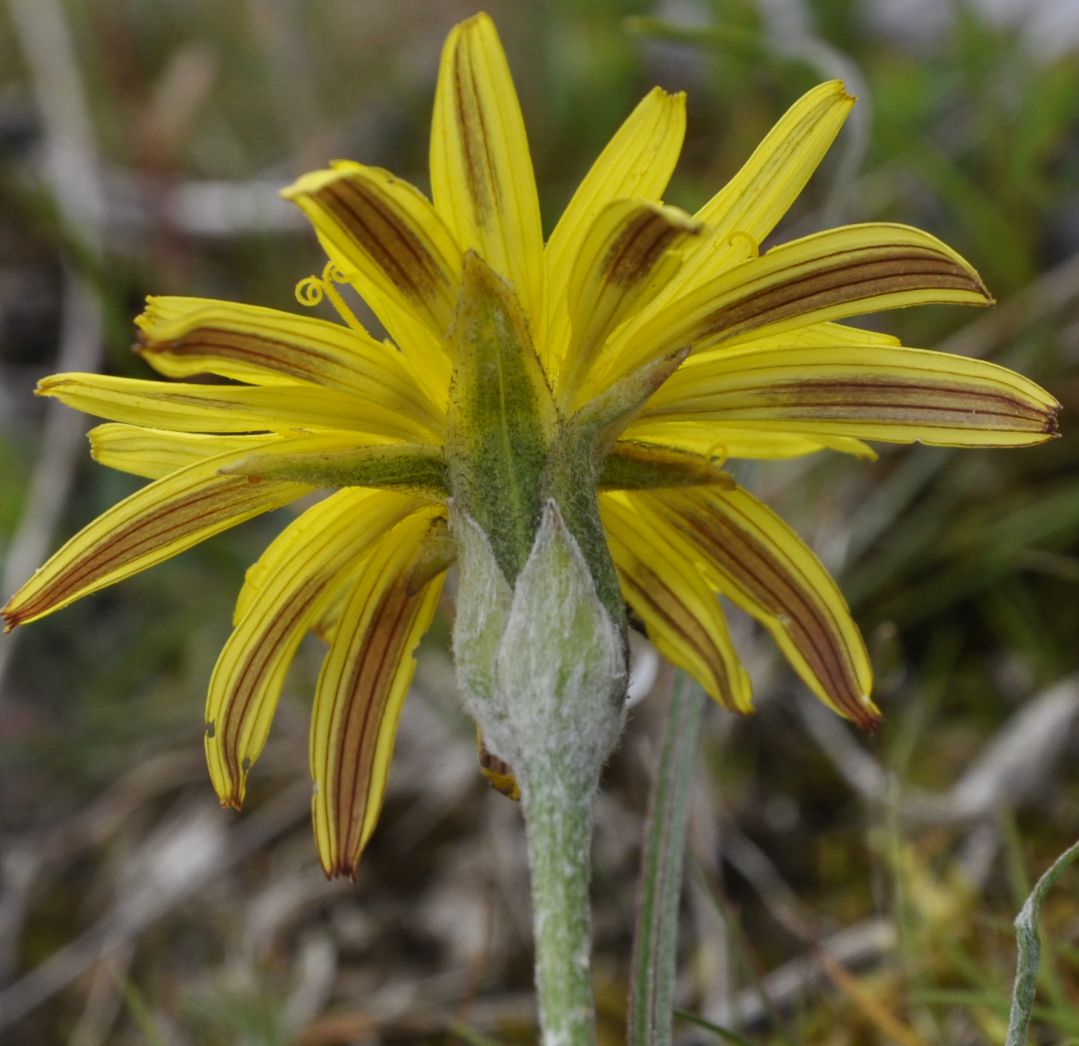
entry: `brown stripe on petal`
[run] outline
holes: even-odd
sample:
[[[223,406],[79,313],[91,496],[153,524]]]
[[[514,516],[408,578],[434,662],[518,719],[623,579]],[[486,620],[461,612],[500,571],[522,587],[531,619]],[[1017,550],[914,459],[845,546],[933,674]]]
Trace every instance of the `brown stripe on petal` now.
[[[717,334],[729,338],[746,331],[789,318],[888,294],[929,289],[966,291],[989,299],[984,287],[968,270],[947,256],[928,248],[905,245],[893,249],[874,247],[838,252],[832,263],[821,262],[808,273],[799,265],[795,275],[756,291],[750,290],[707,315],[694,330],[694,340],[716,340]]]
[[[199,326],[175,338],[156,340],[140,330],[134,350],[148,357],[151,364],[163,358],[194,361],[187,373],[196,373],[195,368],[232,377],[227,367],[219,369],[222,362],[246,365],[333,390],[372,399],[388,394],[394,398],[396,412],[407,412],[422,424],[431,420],[437,428],[442,420],[426,396],[414,381],[398,373],[395,363],[388,352],[385,359],[369,363],[360,352],[331,345],[323,349],[314,337],[309,343],[286,337],[276,337],[267,330],[257,333],[210,326]],[[238,380],[260,384],[245,373]]]
[[[712,511],[687,497],[679,500],[677,510],[669,510],[657,502],[663,515],[717,566],[728,583],[750,603],[750,611],[780,624],[838,707],[863,729],[871,729],[879,718],[865,707],[863,691],[837,621],[827,604],[816,598],[812,582],[794,566],[786,564],[761,538],[757,526],[729,499],[723,498],[721,511]]]
[[[655,618],[664,623],[668,631],[677,636],[680,642],[695,654],[699,665],[707,670],[711,683],[707,690],[726,708],[738,712],[738,703],[730,685],[730,677],[722,656],[711,641],[706,630],[696,616],[661,576],[636,558],[633,563],[632,574],[625,570],[620,570],[620,578],[627,600],[642,618],[647,630],[649,618]]]
[[[215,735],[219,740],[222,758],[231,786],[229,794],[221,796],[221,803],[239,809],[243,801],[250,759],[241,756],[241,741],[248,716],[267,679],[282,656],[288,656],[295,645],[295,631],[314,601],[321,595],[329,578],[323,575],[315,575],[308,578],[279,606],[267,625],[244,651],[244,660],[230,682],[228,695],[224,700],[225,711],[215,728]]]
[[[373,186],[358,178],[343,178],[329,183],[322,189],[313,194],[334,216],[400,291],[420,304],[427,304],[433,296],[449,294],[449,282],[442,264],[431,252],[424,241],[396,210],[388,205]]]
[[[295,341],[207,326],[194,329],[177,338],[165,340],[155,340],[140,331],[137,336],[135,351],[139,353],[180,358],[210,355],[219,359],[250,364],[303,380],[318,383],[324,383],[327,368],[338,368],[338,364],[326,356]]]
[[[790,380],[769,380],[766,376],[758,382],[731,381],[731,386],[673,402],[669,409],[657,408],[653,413],[691,416],[695,413],[715,414],[728,413],[732,420],[758,420],[776,418],[791,420],[826,420],[940,427],[1055,433],[1058,407],[1042,407],[1030,399],[999,387],[995,390],[946,378],[939,380],[864,377],[816,378]]]
[[[364,840],[363,832],[381,726],[399,669],[406,655],[414,621],[423,604],[422,597],[408,595],[406,578],[402,576],[383,592],[369,618],[367,631],[359,633],[363,618],[358,619],[352,636],[336,638],[349,646],[351,662],[347,677],[336,691],[330,717],[338,747],[334,779],[324,785],[330,790],[330,816],[336,823],[336,852],[326,872],[329,877],[348,875],[354,878]]]
[[[484,226],[502,211],[501,187],[496,174],[496,162],[492,155],[486,118],[473,67],[473,57],[467,42],[467,35],[463,34],[453,55],[454,112],[459,131],[465,173],[468,184],[474,219],[478,225]]]
[[[68,602],[112,573],[164,546],[186,539],[185,548],[198,541],[201,532],[218,530],[224,521],[238,522],[255,514],[273,509],[293,500],[307,489],[293,484],[263,485],[245,478],[219,477],[193,491],[188,489],[117,525],[59,571],[29,598],[19,602],[18,593],[3,611],[9,630],[23,621],[42,615],[53,607]]]
[[[836,418],[851,417],[941,424],[953,427],[965,425],[999,428],[1005,425],[1011,429],[1044,432],[1055,420],[1055,413],[1039,409],[1029,401],[1003,391],[993,391],[947,380],[929,382],[897,379],[883,380],[868,377],[837,380],[824,378],[760,386],[757,391],[787,407],[812,409],[814,416]]]
[[[676,240],[684,236],[688,230],[684,226],[675,224],[661,211],[646,209],[636,214],[610,246],[601,263],[601,270],[611,283],[630,288],[649,276],[665,250]]]

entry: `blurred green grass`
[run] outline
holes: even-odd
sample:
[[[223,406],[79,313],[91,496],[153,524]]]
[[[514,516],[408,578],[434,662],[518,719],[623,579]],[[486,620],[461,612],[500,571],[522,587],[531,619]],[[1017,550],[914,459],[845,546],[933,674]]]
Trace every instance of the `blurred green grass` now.
[[[745,721],[710,709],[691,844],[698,871],[685,899],[681,991],[683,1009],[720,1024],[724,1001],[736,996],[840,929],[889,925],[895,935],[851,959],[848,970],[879,1002],[876,1013],[842,979],[816,976],[733,1027],[754,1043],[889,1043],[885,1011],[922,1043],[999,1042],[1015,954],[1009,923],[1028,885],[1079,830],[1074,738],[1064,739],[1035,798],[1017,793],[977,819],[910,820],[911,795],[948,792],[1024,705],[1075,669],[1079,619],[1079,460],[1068,422],[1077,398],[1079,291],[1079,64],[1074,53],[1043,62],[1022,41],[959,4],[950,29],[924,53],[871,30],[854,2],[805,4],[829,50],[823,60],[775,39],[750,0],[699,2],[697,28],[662,22],[672,5],[626,0],[487,4],[501,29],[526,113],[547,228],[608,136],[652,83],[689,91],[689,137],[668,200],[693,209],[720,186],[790,102],[839,62],[857,71],[869,149],[854,172],[843,168],[850,127],[779,233],[820,227],[827,206],[842,220],[898,220],[930,229],[976,263],[1001,305],[988,315],[940,308],[889,314],[878,322],[913,345],[961,347],[1028,372],[1064,401],[1063,439],[1035,450],[988,452],[886,447],[875,465],[828,458],[753,469],[749,482],[791,519],[837,570],[874,653],[887,722],[873,739],[848,738],[889,780],[887,795],[871,797],[851,786],[849,756],[807,731],[796,685],[748,633],[743,637],[762,707]],[[192,183],[281,184],[337,155],[382,165],[424,187],[429,110],[442,36],[473,8],[456,2],[107,3],[66,5],[111,206],[105,257],[89,258],[41,186],[34,101],[18,40],[0,14],[0,365],[3,369],[0,540],[11,539],[40,447],[41,403],[30,398],[33,380],[53,368],[63,260],[89,275],[108,318],[102,368],[143,377],[143,364],[130,354],[131,319],[145,293],[201,294],[291,308],[294,281],[322,267],[318,247],[301,224],[208,236],[184,227],[164,205]],[[326,887],[318,873],[303,801],[287,806],[282,827],[122,940],[111,969],[95,963],[15,1027],[24,1041],[53,1042],[464,1042],[469,1027],[504,1042],[530,1042],[528,931],[517,812],[479,783],[470,733],[455,705],[444,632],[427,642],[380,825],[354,887]],[[199,766],[202,694],[244,570],[279,524],[258,520],[25,630],[0,700],[0,861],[14,922],[0,925],[0,965],[12,981],[117,912],[162,820],[216,806]],[[619,1042],[641,820],[657,695],[640,707],[609,770],[597,848],[597,972],[608,1040]],[[244,816],[212,812],[228,841],[305,776],[306,714],[315,650],[298,662]],[[1049,901],[1039,1042],[1068,1041],[1079,1001],[1074,873]],[[58,530],[66,536],[134,485],[84,458]],[[785,920],[780,883],[799,900],[801,920]],[[18,893],[14,855],[32,861],[33,877]],[[684,1042],[721,1041],[685,1023]]]

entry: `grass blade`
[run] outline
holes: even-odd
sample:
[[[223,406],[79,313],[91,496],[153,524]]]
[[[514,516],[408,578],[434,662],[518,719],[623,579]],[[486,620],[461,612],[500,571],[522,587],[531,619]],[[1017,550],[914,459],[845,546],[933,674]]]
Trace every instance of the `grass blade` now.
[[[651,809],[646,829],[633,957],[628,1036],[629,1046],[665,1046],[671,1042],[678,916],[690,796],[700,724],[706,696],[698,684],[680,672],[675,681],[651,801]]]
[[[1059,876],[1079,855],[1079,841],[1061,854],[1039,880],[1015,920],[1018,951],[1017,970],[1013,990],[1011,1013],[1005,1046],[1024,1046],[1035,997],[1040,951],[1038,920],[1041,903]]]

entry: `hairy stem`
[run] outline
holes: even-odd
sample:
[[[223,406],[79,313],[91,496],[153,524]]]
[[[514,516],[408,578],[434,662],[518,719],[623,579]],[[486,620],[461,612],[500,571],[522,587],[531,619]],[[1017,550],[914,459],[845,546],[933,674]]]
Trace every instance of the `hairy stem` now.
[[[595,1043],[594,1011],[590,967],[590,917],[589,898],[590,860],[594,788],[580,789],[553,775],[540,782],[522,782],[522,801],[525,813],[532,892],[536,958],[535,969],[544,1046],[575,1046]]]

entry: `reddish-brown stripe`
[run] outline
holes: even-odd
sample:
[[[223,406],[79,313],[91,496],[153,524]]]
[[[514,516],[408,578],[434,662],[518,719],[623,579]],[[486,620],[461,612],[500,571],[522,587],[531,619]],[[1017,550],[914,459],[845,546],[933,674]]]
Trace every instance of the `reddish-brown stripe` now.
[[[336,390],[368,396],[377,388],[384,388],[414,404],[420,410],[429,412],[430,408],[407,383],[388,381],[385,374],[351,366],[314,349],[286,341],[210,328],[201,328],[179,339],[167,342],[144,342],[137,350],[151,356],[194,357],[204,354],[243,363],[249,363],[286,376]],[[206,368],[212,371],[212,364]]]
[[[726,667],[696,617],[683,602],[677,599],[673,591],[658,574],[636,560],[633,568],[635,577],[624,570],[620,571],[623,587],[629,590],[626,599],[634,607],[648,606],[653,615],[665,621],[673,632],[678,633],[686,644],[695,651],[702,663],[707,666],[719,692],[716,696],[726,708],[736,710],[737,706],[730,688]]]
[[[958,383],[929,383],[895,380],[883,381],[872,378],[835,380],[823,378],[803,380],[766,382],[754,385],[739,384],[729,390],[718,388],[710,404],[708,393],[700,394],[702,412],[729,411],[733,416],[747,418],[760,411],[767,416],[780,416],[792,410],[829,411],[828,418],[884,421],[884,411],[891,411],[895,420],[917,417],[928,420],[939,414],[947,427],[958,427],[950,416],[1000,418],[1012,423],[1010,427],[1039,432],[1055,432],[1056,411],[1040,409],[1021,399],[1003,392],[973,390]],[[694,412],[693,399],[688,397],[684,404],[672,403],[670,411],[676,413]],[[749,407],[737,402],[748,395],[758,395],[762,402]],[[874,392],[882,395],[880,399],[858,398]],[[736,402],[726,409],[721,400],[728,397]],[[935,396],[952,402],[931,402]],[[654,413],[667,413],[661,408]]]
[[[251,703],[261,685],[274,654],[294,630],[297,623],[322,591],[328,579],[326,576],[308,577],[298,588],[291,592],[270,624],[246,650],[243,664],[231,685],[223,723],[215,726],[216,735],[221,738],[221,750],[232,785],[231,792],[223,801],[239,809],[246,770],[239,756],[238,745]]]
[[[832,698],[859,725],[868,728],[876,722],[875,718],[862,704],[862,694],[853,665],[847,656],[838,626],[826,605],[819,605],[811,598],[812,586],[800,571],[797,578],[778,568],[763,546],[745,530],[715,511],[700,516],[696,508],[686,508],[684,500],[676,512],[664,511],[670,520],[757,604],[774,617],[787,617],[787,630]],[[724,502],[724,511],[745,518],[729,500]]]
[[[354,874],[362,842],[362,832],[370,789],[370,776],[380,731],[371,720],[380,725],[412,624],[421,604],[419,596],[410,598],[400,577],[380,597],[371,615],[366,633],[358,638],[359,619],[348,645],[355,646],[347,680],[336,692],[330,721],[340,742],[334,783],[327,782],[336,798],[332,813],[336,822],[337,851],[329,875]],[[346,702],[343,722],[338,723],[338,707],[341,700]]]
[[[486,226],[492,216],[499,214],[502,205],[501,194],[485,116],[473,67],[472,56],[462,39],[455,52],[453,70],[455,97],[455,111],[474,219],[479,226]],[[482,157],[478,148],[482,146]]]
[[[338,219],[358,244],[391,279],[400,291],[421,304],[426,304],[433,295],[447,288],[442,269],[425,244],[367,185],[357,179],[343,179],[331,183],[315,195]]]
[[[659,214],[650,211],[638,215],[619,235],[609,249],[601,264],[601,270],[611,283],[624,287],[632,287],[651,273],[658,259],[667,247],[683,230],[672,225]]]
[[[728,337],[768,324],[823,308],[851,303],[884,294],[913,290],[940,289],[962,290],[984,295],[984,288],[959,265],[930,251],[904,247],[903,253],[890,254],[879,250],[853,252],[831,265],[748,294],[715,310],[702,320],[693,334],[694,340],[710,338],[721,333]]]
[[[5,614],[9,628],[28,618],[43,613],[48,607],[62,602],[100,577],[155,547],[168,544],[185,534],[195,533],[229,517],[242,515],[255,506],[265,511],[278,507],[299,493],[291,483],[287,493],[277,486],[278,496],[274,497],[245,478],[223,477],[194,496],[190,492],[176,497],[129,522],[100,541],[94,550],[74,561],[31,601]],[[207,511],[202,506],[225,493],[231,493],[231,497]]]
[[[1002,391],[974,390],[955,382],[930,383],[898,380],[886,381],[865,378],[840,381],[813,379],[759,387],[762,393],[768,394],[770,388],[776,399],[788,404],[792,395],[799,401],[797,405],[830,408],[840,411],[874,410],[888,408],[933,414],[984,415],[1005,419],[1035,431],[1044,431],[1047,422],[1056,415],[1033,406],[1028,402]],[[885,399],[875,400],[858,398],[873,393],[880,393]],[[952,402],[930,402],[934,397]],[[899,399],[904,396],[921,397],[903,401]]]
[[[144,354],[180,357],[210,355],[240,362],[252,362],[269,370],[316,383],[324,383],[324,369],[344,370],[338,362],[330,359],[311,349],[283,340],[203,326],[193,330],[178,338],[165,341],[153,341],[140,334],[136,350]]]
[[[399,665],[409,624],[415,610],[399,585],[395,585],[382,599],[376,611],[373,628],[369,631],[359,663],[354,664],[353,679],[349,683],[357,688],[356,693],[371,695],[364,703],[359,735],[365,740],[352,765],[341,826],[347,828],[347,847],[341,856],[353,872],[362,842],[362,823],[366,815],[369,795],[370,779],[381,723],[397,669]],[[349,708],[344,735],[348,736],[355,706],[353,702]]]

